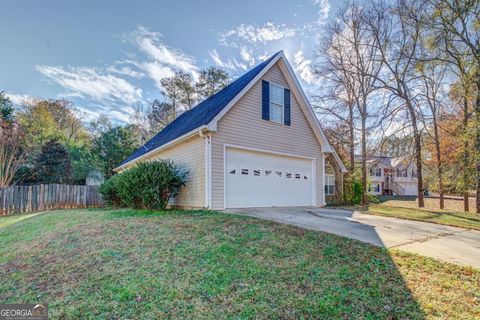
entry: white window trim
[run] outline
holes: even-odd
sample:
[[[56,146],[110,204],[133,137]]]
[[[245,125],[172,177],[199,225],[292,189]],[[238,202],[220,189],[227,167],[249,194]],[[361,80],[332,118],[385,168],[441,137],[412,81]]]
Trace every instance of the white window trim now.
[[[335,174],[327,174],[326,172],[325,176],[325,186],[327,186],[327,192],[326,190],[325,195],[335,195]],[[329,190],[328,186],[333,186],[333,193],[329,193],[328,189]],[[326,182],[333,180],[333,184],[327,184]]]
[[[284,124],[285,104],[285,99],[283,95],[283,105],[274,102],[273,103],[271,98],[272,96],[271,92],[272,90],[272,86],[275,86],[280,88],[284,94],[286,87],[283,86],[276,83],[272,82],[269,81],[269,98],[270,96],[269,103],[269,120],[272,122],[280,124]],[[281,117],[280,121],[273,120],[271,116],[271,105],[273,104],[281,107]]]
[[[368,188],[368,192],[373,193],[377,193],[381,192],[381,187],[380,183],[369,183]],[[378,187],[378,191],[377,189]]]
[[[369,171],[370,178],[371,177],[382,177],[382,167],[371,167]],[[380,175],[377,175],[377,170],[380,170]]]

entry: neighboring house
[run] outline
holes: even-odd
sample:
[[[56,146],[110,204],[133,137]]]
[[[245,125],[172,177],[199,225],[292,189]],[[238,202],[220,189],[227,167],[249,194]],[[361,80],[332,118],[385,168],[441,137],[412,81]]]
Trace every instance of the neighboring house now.
[[[417,196],[417,185],[416,166],[410,161],[403,157],[373,156],[367,156],[368,193],[374,195],[398,195]],[[355,158],[357,162],[361,163],[361,156],[357,155]]]
[[[148,142],[119,165],[114,171],[120,172],[134,166],[136,162],[163,159],[171,159],[189,171],[187,182],[174,201],[174,205],[182,207],[202,207],[216,209],[250,207],[291,206],[310,206],[325,205],[327,201],[341,198],[342,173],[347,171],[335,151],[329,143],[282,50],[255,67],[220,91],[181,115]]]

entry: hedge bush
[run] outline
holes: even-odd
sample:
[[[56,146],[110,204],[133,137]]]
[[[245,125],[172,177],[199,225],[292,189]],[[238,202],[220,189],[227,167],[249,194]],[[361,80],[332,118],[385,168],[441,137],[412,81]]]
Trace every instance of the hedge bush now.
[[[140,209],[165,209],[170,199],[178,194],[180,188],[185,185],[187,172],[178,167],[172,160],[162,160],[158,161],[141,163],[130,169],[107,180],[100,190],[106,201],[114,206],[117,198],[122,206]]]
[[[121,177],[121,175],[114,175],[107,180],[99,187],[99,191],[102,195],[103,199],[111,206],[115,207],[119,207],[123,206],[123,204],[118,194],[118,182]]]

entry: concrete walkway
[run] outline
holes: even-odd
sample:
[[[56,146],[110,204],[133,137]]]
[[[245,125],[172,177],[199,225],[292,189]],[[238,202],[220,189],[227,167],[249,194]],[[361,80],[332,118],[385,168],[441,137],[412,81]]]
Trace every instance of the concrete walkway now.
[[[426,256],[453,263],[472,266],[480,269],[480,231],[471,230],[429,223],[363,214],[356,211],[310,207],[297,207],[295,208],[263,208],[229,209],[224,212],[246,215],[293,225],[308,229],[327,232],[369,243],[374,245],[402,250]]]

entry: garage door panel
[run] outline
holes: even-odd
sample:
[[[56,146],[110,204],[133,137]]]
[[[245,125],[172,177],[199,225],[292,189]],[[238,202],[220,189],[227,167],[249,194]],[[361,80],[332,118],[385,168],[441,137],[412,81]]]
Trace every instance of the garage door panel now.
[[[312,160],[293,157],[289,157],[258,152],[226,148],[226,165],[227,169],[226,176],[226,207],[230,208],[241,207],[284,206],[292,206],[313,205],[313,190],[314,180],[312,176]]]

